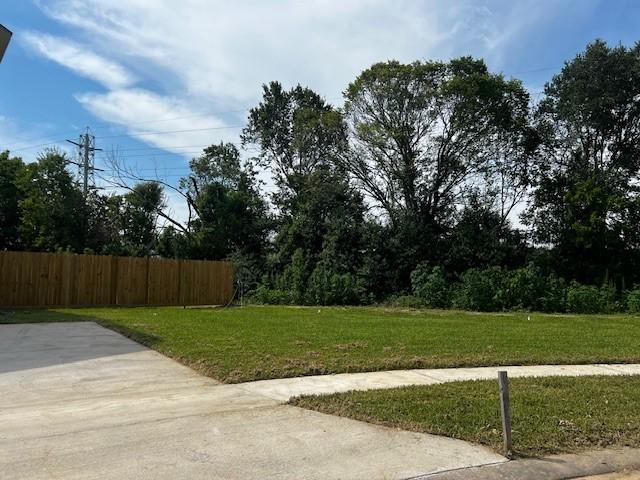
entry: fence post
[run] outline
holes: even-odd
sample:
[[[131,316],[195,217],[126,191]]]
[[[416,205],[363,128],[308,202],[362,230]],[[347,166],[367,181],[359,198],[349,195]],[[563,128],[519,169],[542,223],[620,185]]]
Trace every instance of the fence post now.
[[[511,419],[508,376],[506,371],[499,371],[498,374],[501,410],[504,447],[504,453],[507,458],[511,458],[513,451],[512,442]]]

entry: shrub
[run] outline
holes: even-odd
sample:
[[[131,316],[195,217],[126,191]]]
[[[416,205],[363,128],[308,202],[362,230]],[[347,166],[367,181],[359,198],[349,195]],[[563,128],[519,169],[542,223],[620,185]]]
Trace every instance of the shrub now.
[[[292,304],[294,303],[292,295],[290,291],[273,288],[263,284],[260,284],[251,294],[249,297],[250,302],[261,304]]]
[[[501,267],[491,267],[483,270],[471,269],[465,272],[462,276],[461,282],[455,287],[454,302],[456,307],[469,310],[486,311],[495,311],[502,310],[505,305],[506,292],[505,285],[506,273]]]
[[[624,308],[618,300],[620,298],[615,287],[612,285],[607,284],[602,286],[599,290],[600,306],[600,313],[613,313],[625,310]]]
[[[411,274],[411,281],[413,294],[423,301],[424,305],[433,308],[446,308],[450,306],[450,292],[441,267],[435,267],[431,268],[423,264],[417,267]]]
[[[348,273],[336,273],[331,271],[324,262],[319,262],[309,278],[305,296],[305,302],[309,304],[320,305],[355,305],[366,303],[367,299],[355,275]]]
[[[426,305],[424,301],[420,298],[416,296],[412,295],[401,295],[389,297],[385,303],[392,307],[407,308],[424,308]]]
[[[539,300],[538,304],[541,312],[566,312],[567,294],[567,284],[563,278],[557,277],[553,274],[550,274],[545,280],[545,287],[543,296]]]
[[[280,283],[283,290],[288,290],[292,297],[293,303],[298,304],[304,304],[306,299],[306,291],[308,276],[308,259],[302,249],[297,249],[292,256],[290,265],[286,267]]]
[[[510,308],[530,310],[540,310],[540,303],[546,292],[546,282],[539,269],[532,262],[525,267],[517,269],[510,272],[505,272],[505,287],[503,301],[504,308]]]
[[[573,313],[580,313],[584,314],[593,313],[599,313],[603,311],[603,306],[599,287],[582,285],[574,281],[570,285],[567,291],[567,311]]]
[[[635,289],[629,292],[627,299],[627,308],[630,313],[640,313],[640,286],[636,286]]]

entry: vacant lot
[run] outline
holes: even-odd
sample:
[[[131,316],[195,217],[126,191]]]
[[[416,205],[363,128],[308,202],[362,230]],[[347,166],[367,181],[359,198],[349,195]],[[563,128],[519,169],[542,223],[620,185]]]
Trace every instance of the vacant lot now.
[[[512,409],[514,450],[523,456],[581,451],[586,449],[614,446],[640,446],[640,376],[617,377],[557,377],[512,379],[510,384]],[[364,421],[402,429],[444,435],[487,445],[499,452],[502,448],[501,425],[497,381],[467,381],[439,385],[302,397],[292,400],[292,404],[326,413],[344,416]]]
[[[141,308],[69,309],[4,312],[0,316],[0,323],[94,320],[222,381],[234,382],[315,374],[409,368],[535,364],[555,364],[613,362],[627,363],[640,362],[640,316],[594,316],[544,315],[512,314],[481,314],[453,311],[412,311],[378,308],[313,308],[252,306],[223,309]]]

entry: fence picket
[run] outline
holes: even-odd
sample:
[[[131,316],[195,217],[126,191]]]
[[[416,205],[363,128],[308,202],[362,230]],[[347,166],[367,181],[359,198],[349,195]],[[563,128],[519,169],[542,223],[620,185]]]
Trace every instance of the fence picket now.
[[[220,305],[232,301],[234,272],[233,265],[228,262],[158,259],[53,253],[0,251],[0,307],[92,306],[117,305]]]

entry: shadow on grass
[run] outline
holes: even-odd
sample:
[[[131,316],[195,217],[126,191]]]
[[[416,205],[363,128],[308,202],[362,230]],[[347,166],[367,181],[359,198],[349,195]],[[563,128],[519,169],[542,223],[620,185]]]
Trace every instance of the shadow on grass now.
[[[143,351],[146,347],[153,348],[162,339],[154,335],[85,314],[47,310],[0,310],[0,374],[15,371],[46,367]],[[118,335],[108,334],[88,321],[106,328],[132,340],[128,341]]]

